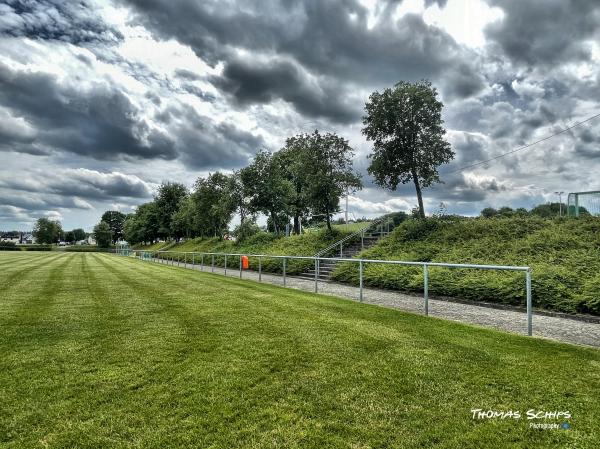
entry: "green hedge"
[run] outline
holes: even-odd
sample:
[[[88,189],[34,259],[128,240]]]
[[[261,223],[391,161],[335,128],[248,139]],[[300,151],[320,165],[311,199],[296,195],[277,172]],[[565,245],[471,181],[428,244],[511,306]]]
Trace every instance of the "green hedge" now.
[[[600,218],[565,219],[545,219],[534,217],[471,219],[454,217],[449,219],[408,220],[402,224],[388,237],[372,248],[362,253],[362,257],[372,259],[531,266],[533,270],[532,281],[533,302],[536,307],[570,313],[590,313],[600,316]],[[517,305],[525,305],[524,274],[515,272],[430,268],[430,292],[434,294]],[[365,266],[364,281],[366,286],[389,288],[422,293],[423,276],[421,268],[397,267],[373,264]],[[358,269],[356,264],[338,264],[333,276],[336,280],[358,284]]]

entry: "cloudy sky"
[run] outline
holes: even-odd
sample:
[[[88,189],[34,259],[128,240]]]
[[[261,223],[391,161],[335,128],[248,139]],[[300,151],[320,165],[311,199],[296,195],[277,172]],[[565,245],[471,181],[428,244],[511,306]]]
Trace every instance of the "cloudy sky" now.
[[[391,193],[375,188],[366,174],[370,147],[361,134],[361,117],[368,94],[403,80],[430,79],[440,91],[449,140],[457,154],[456,161],[440,170],[444,184],[425,190],[427,210],[432,213],[442,201],[451,213],[476,214],[485,206],[529,207],[556,198],[555,191],[598,190],[600,162],[600,118],[534,147],[476,168],[456,172],[459,168],[492,157],[565,128],[600,111],[600,3],[596,0],[283,0],[39,0],[1,0],[0,9],[0,229],[28,229],[40,215],[61,219],[66,229],[80,226],[90,230],[106,208],[130,212],[135,205],[148,201],[159,183],[170,179],[191,186],[199,175],[243,167],[260,148],[278,150],[287,136],[316,129],[335,132],[347,138],[357,152],[355,167],[365,174],[365,189],[350,198],[350,214],[359,217],[412,208],[416,202],[411,184]]]

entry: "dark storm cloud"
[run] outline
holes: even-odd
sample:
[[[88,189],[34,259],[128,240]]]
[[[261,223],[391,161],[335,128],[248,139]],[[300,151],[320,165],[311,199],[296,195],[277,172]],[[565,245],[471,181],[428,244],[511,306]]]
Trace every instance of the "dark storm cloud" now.
[[[84,0],[75,1],[55,0],[4,0],[4,4],[0,5],[0,34],[16,37],[25,37],[44,40],[57,40],[79,45],[97,42],[117,42],[123,38],[122,34],[117,30],[106,25],[94,11],[94,5]]]
[[[598,24],[600,20],[600,3],[596,0],[486,0],[490,5],[500,7],[505,13],[504,19],[489,25],[484,33],[490,41],[497,43],[504,53],[517,63],[546,66],[572,61],[590,60],[591,47],[583,41],[598,38]]]
[[[47,151],[65,151],[102,160],[123,158],[130,159],[147,159],[151,158],[174,159],[177,155],[173,141],[166,135],[150,128],[140,116],[140,112],[121,91],[99,83],[88,90],[76,89],[59,84],[55,77],[49,74],[23,71],[12,71],[6,66],[0,64],[0,104],[10,110],[13,116],[22,117],[36,129],[36,136],[29,148],[40,152]],[[4,142],[4,146],[17,150],[23,146],[10,147],[11,142]],[[13,142],[19,144],[18,139]]]
[[[489,176],[485,177],[476,177],[463,173],[457,173],[444,177],[444,183],[435,185],[426,191],[436,200],[447,201],[474,202],[483,201],[492,194],[508,191],[507,186],[494,177]]]
[[[402,79],[439,78],[448,74],[454,79],[444,86],[452,97],[465,97],[479,92],[485,84],[473,62],[477,55],[460,46],[444,31],[426,24],[421,17],[409,13],[394,23],[390,15],[383,15],[376,27],[369,28],[367,10],[355,0],[321,1],[317,0],[244,2],[243,7],[230,3],[226,9],[219,2],[213,1],[121,0],[135,7],[140,21],[162,38],[174,38],[190,46],[203,59],[214,65],[220,61],[225,62],[224,78],[216,83],[223,89],[235,91],[237,100],[262,103],[278,98],[292,103],[300,113],[313,116],[328,116],[335,119],[338,113],[344,122],[355,113],[338,100],[331,111],[327,106],[345,84],[348,89],[390,85]],[[265,66],[258,59],[251,63],[248,57],[242,63],[236,51],[241,48],[253,54],[277,55],[279,60]],[[331,78],[316,88],[308,89],[305,73],[316,79]],[[257,84],[257,92],[253,93],[250,81]],[[271,84],[261,83],[262,76],[269,79]]]
[[[361,117],[361,103],[354,101],[353,105],[345,101],[350,95],[339,83],[326,82],[311,82],[298,66],[288,61],[275,60],[262,63],[255,61],[247,61],[236,59],[229,62],[225,65],[222,77],[214,77],[212,81],[225,92],[234,97],[237,102],[242,105],[258,103],[269,103],[279,98],[294,105],[301,114],[311,117],[327,117],[336,122],[344,123],[356,121]]]
[[[577,139],[575,146],[575,151],[576,155],[585,159],[593,159],[600,160],[600,125],[595,128],[581,128],[576,134]]]
[[[170,132],[177,136],[177,146],[181,156],[182,162],[192,169],[205,169],[235,168],[246,165],[251,157],[259,150],[265,147],[265,140],[260,136],[241,129],[234,123],[216,123],[206,116],[201,116],[189,105],[180,104],[176,107],[171,107],[161,113],[160,118],[169,124]]]
[[[17,191],[6,189],[0,189],[0,204],[6,205],[28,211],[33,211],[46,210],[60,208],[88,210],[93,208],[90,204],[85,201],[78,198],[52,194],[42,192],[36,193]]]
[[[50,173],[32,172],[25,178],[18,178],[0,179],[0,187],[21,191],[40,193],[46,193],[95,200],[111,200],[117,198],[150,198],[152,194],[152,186],[136,176],[115,172],[106,173],[87,169],[58,169]]]

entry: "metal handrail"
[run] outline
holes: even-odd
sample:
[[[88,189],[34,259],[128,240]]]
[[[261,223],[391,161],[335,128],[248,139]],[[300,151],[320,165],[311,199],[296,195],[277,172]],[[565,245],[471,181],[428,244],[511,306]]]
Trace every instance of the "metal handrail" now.
[[[383,217],[381,217],[369,223],[368,225],[338,241],[335,242],[329,246],[316,253],[314,257],[319,257],[324,255],[341,245],[342,245],[349,240],[355,238],[364,234],[366,230],[374,226],[383,222]],[[340,257],[342,257],[342,250],[340,250]]]
[[[532,290],[531,279],[532,269],[528,266],[514,266],[444,263],[440,262],[422,262],[391,260],[323,257],[317,256],[297,256],[281,255],[213,252],[201,252],[155,251],[136,251],[142,253],[148,252],[152,254],[185,254],[184,264],[187,268],[187,255],[192,255],[192,265],[195,266],[195,255],[202,256],[202,270],[205,265],[203,256],[211,256],[212,273],[215,267],[215,256],[225,256],[225,274],[227,274],[227,256],[240,257],[239,275],[241,279],[243,270],[241,260],[243,256],[258,258],[259,262],[259,283],[262,279],[262,258],[283,259],[283,284],[286,285],[286,266],[287,260],[313,260],[315,267],[315,292],[318,292],[319,270],[319,261],[329,261],[359,263],[359,296],[361,303],[363,299],[363,273],[365,264],[383,264],[422,267],[424,278],[424,309],[425,315],[429,315],[429,268],[434,267],[513,271],[525,272],[526,299],[527,315],[527,329],[528,335],[532,335]],[[119,254],[117,249],[114,254]],[[174,263],[173,257],[170,263]],[[150,260],[156,259],[151,256]],[[178,265],[181,260],[178,258]]]

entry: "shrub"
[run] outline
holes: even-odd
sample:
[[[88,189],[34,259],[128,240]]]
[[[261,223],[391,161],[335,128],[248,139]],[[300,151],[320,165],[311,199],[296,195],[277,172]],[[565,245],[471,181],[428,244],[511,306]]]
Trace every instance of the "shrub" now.
[[[0,241],[0,251],[20,251],[20,247],[17,246],[15,242],[7,241]]]

